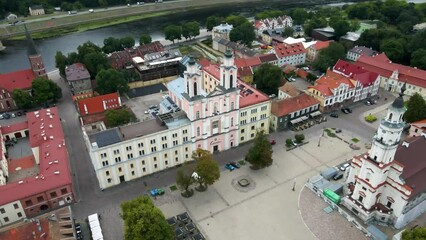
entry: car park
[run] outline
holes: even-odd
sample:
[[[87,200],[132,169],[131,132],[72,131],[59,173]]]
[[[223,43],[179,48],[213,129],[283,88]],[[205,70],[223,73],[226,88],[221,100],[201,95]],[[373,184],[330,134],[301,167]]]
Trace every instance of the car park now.
[[[334,112],[329,115],[334,118],[338,118],[338,114]]]
[[[342,178],[343,177],[343,173],[337,173],[334,177],[333,175],[333,180],[338,180]]]
[[[351,165],[348,163],[346,163],[342,165],[338,168],[342,171],[344,171]]]
[[[225,165],[225,168],[231,171],[235,170],[236,168],[230,164],[229,163]]]
[[[233,167],[238,169],[242,166],[236,162],[230,162],[229,164],[233,166]]]

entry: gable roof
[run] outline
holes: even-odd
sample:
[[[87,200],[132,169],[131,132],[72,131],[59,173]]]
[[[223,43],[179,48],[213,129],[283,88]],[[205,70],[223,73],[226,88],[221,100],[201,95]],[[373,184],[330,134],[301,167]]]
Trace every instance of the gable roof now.
[[[234,60],[234,64],[238,67],[236,68],[247,67],[255,67],[261,65],[262,63],[259,57],[257,56],[249,58],[235,58]]]
[[[31,89],[31,84],[35,77],[34,72],[30,69],[24,69],[26,70],[22,70],[8,73],[4,74],[0,74],[0,87],[3,88],[9,92],[12,93],[14,89]]]
[[[110,109],[117,109],[121,107],[121,102],[118,93],[109,93],[111,94],[107,94],[89,98],[83,99],[78,101],[78,108],[81,116],[84,116],[97,113],[100,113]]]
[[[315,44],[312,45],[312,48],[318,51],[322,49],[326,48],[331,44],[329,43],[334,42],[333,40],[325,41],[323,41],[317,40]]]
[[[294,97],[300,94],[300,92],[292,83],[288,82],[287,81],[284,85],[279,88],[279,91],[283,92],[291,96],[292,97]]]
[[[293,112],[301,110],[320,103],[319,102],[319,101],[313,97],[310,96],[305,93],[302,93],[298,95],[298,96],[281,100],[277,101],[273,101],[271,107],[271,113],[276,116],[281,117],[289,114]]]
[[[259,56],[259,61],[260,59],[261,63],[267,63],[275,61],[279,60],[278,59],[276,55],[272,53],[268,54],[262,55]]]
[[[309,86],[308,89],[314,89],[318,91],[324,96],[330,96],[334,95],[333,90],[338,87],[342,84],[346,84],[350,87],[348,88],[352,88],[355,86],[354,85],[350,78],[349,78],[345,76],[331,71],[332,70],[327,70],[327,74],[321,77],[317,80],[316,81],[314,86]]]
[[[274,46],[274,49],[276,54],[278,58],[283,58],[289,56],[301,54],[306,53],[306,49],[304,47],[302,43],[287,44],[283,44],[279,43],[278,44]]]
[[[358,81],[365,87],[372,85],[376,81],[379,76],[379,74],[372,72],[368,71],[362,67],[356,65],[352,63],[342,60],[339,59],[333,68],[333,71],[342,73],[346,76],[350,77],[353,79]]]
[[[394,159],[399,163],[403,165],[403,172],[401,176],[405,181],[405,185],[412,189],[412,193],[409,198],[411,198],[426,191],[426,183],[425,179],[426,173],[426,162],[424,158],[426,151],[426,135],[421,136],[413,137],[404,140],[410,144],[406,147],[401,144],[398,147]]]
[[[394,71],[396,71],[399,73],[398,77],[400,82],[405,82],[409,84],[418,86],[426,88],[426,71],[412,67],[406,66],[399,64],[391,62],[384,53],[377,55],[373,56],[363,55],[357,60],[355,64],[362,67],[367,70],[378,74],[387,78],[391,76]]]

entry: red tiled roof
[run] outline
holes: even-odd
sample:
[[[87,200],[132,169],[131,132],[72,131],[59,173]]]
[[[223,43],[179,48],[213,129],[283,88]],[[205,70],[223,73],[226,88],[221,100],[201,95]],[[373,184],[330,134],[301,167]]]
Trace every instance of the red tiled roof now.
[[[121,107],[121,101],[120,101],[118,93],[109,93],[111,94],[102,95],[94,97],[83,99],[78,101],[78,108],[81,116],[83,116],[98,113],[103,112],[109,109],[117,109]]]
[[[24,169],[30,168],[36,165],[35,159],[33,155],[30,156],[23,157],[19,159],[14,159],[11,161],[9,161],[9,163],[8,168],[10,173],[16,172],[17,168]]]
[[[300,94],[300,91],[290,82],[286,82],[283,86],[279,87],[279,89],[280,91],[285,93],[291,96],[292,97],[294,97]]]
[[[246,67],[255,67],[261,65],[262,63],[258,56],[254,56],[256,57],[246,58],[235,58],[234,62],[237,67],[237,68]]]
[[[347,62],[343,60],[338,60],[338,61],[333,68],[334,71],[337,71],[344,74],[345,75],[350,77],[355,80],[359,81],[364,87],[372,85],[376,81],[379,76],[379,74],[372,72],[368,71],[362,67],[359,66],[352,63]]]
[[[405,185],[412,189],[412,193],[409,198],[411,198],[426,191],[426,162],[424,158],[426,146],[426,137],[422,136],[407,138],[405,141],[409,143],[409,147],[408,148],[400,144],[396,152],[394,159],[399,163],[403,165],[403,172],[401,176],[405,180]]]
[[[44,109],[34,112],[27,113],[29,130],[30,146],[39,148],[39,164],[40,170],[39,175],[26,178],[18,182],[9,183],[0,187],[0,205],[2,205],[40,193],[52,189],[72,184],[68,164],[68,156],[58,110],[55,106],[54,108]]]
[[[306,53],[306,49],[304,47],[302,43],[286,44],[280,43],[274,46],[274,47],[277,57],[279,58]]]
[[[14,89],[31,89],[31,84],[35,77],[34,72],[30,69],[24,69],[26,70],[22,70],[8,73],[4,74],[0,74],[0,87],[5,89],[9,92],[12,93]]]
[[[198,62],[203,68],[211,64],[211,63],[208,59],[204,58],[200,58],[202,59],[198,60]]]
[[[261,63],[269,63],[275,61],[279,60],[278,59],[276,55],[272,53],[271,54],[261,55],[259,57],[259,61],[260,59]]]
[[[378,74],[387,78],[391,76],[394,71],[398,71],[399,75],[399,81],[405,82],[409,84],[426,88],[426,71],[403,65],[394,63],[391,62],[384,53],[374,56],[362,55],[356,62],[355,64],[362,67],[367,70]]]
[[[318,100],[304,93],[302,93],[295,97],[285,99],[278,101],[274,101],[272,102],[271,111],[272,114],[279,117],[287,115],[293,112],[301,110],[320,103]]]
[[[318,40],[313,46],[314,49],[318,51],[322,49],[327,48],[330,44],[330,43],[335,41],[331,40],[327,41],[322,41]]]
[[[242,68],[238,68],[238,75],[242,77],[245,76],[249,76],[253,75],[252,69],[249,67],[240,67]]]
[[[12,133],[17,131],[22,130],[28,129],[28,121],[22,121],[24,122],[20,122],[9,125],[5,125],[1,126],[1,133],[4,134]]]
[[[285,65],[283,69],[283,73],[288,74],[293,71],[296,70],[296,67],[288,64],[286,65]]]
[[[306,79],[308,75],[308,72],[302,69],[298,69],[296,72],[297,76],[302,77],[300,78]]]
[[[349,78],[344,76],[337,73],[335,73],[330,70],[328,70],[326,74],[317,80],[316,81],[314,86],[308,86],[309,90],[311,88],[316,90],[322,93],[323,96],[332,96],[333,94],[332,90],[336,88],[342,84],[346,84],[349,85],[349,88],[353,88],[355,86]]]
[[[422,119],[424,120],[421,120],[411,123],[411,125],[420,124],[426,124],[426,119]]]

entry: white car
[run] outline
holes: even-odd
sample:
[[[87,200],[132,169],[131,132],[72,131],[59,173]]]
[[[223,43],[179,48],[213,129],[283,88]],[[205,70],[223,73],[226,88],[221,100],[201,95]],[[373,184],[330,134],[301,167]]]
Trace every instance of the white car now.
[[[344,163],[346,164],[341,165],[339,169],[342,171],[344,171],[351,165],[348,163]]]

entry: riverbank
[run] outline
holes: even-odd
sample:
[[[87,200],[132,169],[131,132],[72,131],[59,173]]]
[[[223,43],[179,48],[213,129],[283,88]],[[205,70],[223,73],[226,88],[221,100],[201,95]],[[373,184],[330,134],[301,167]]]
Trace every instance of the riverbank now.
[[[185,12],[204,9],[212,9],[212,14],[214,14],[214,8],[225,8],[229,6],[246,6],[264,4],[259,0],[178,0],[176,1],[170,1],[157,4],[147,4],[137,7],[123,7],[99,10],[92,13],[84,12],[68,16],[69,15],[56,16],[51,18],[47,17],[45,19],[34,21],[28,21],[25,23],[27,27],[32,33],[36,39],[52,37],[73,32],[91,30],[104,27],[138,20],[167,15],[173,13]],[[8,25],[0,28],[0,39],[22,39],[24,32],[24,27],[22,23],[14,26]],[[288,0],[284,2],[281,0],[271,0],[267,4],[290,4],[297,2],[294,0]],[[297,5],[309,4],[310,0],[303,0],[302,2],[298,1]]]

